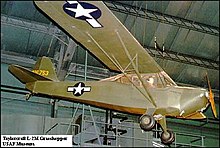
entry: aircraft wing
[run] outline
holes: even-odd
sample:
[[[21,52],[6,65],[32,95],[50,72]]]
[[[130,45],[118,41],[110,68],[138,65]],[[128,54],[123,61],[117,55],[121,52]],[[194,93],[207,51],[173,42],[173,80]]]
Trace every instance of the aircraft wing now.
[[[131,59],[132,59],[140,73],[157,73],[163,71],[162,69],[156,62],[139,43],[133,36],[114,15],[107,7],[103,2],[99,1],[89,1],[85,2],[79,1],[35,1],[36,5],[53,20],[59,25],[80,44],[86,48],[100,60],[109,68],[116,71],[122,71],[120,70],[125,69],[132,72],[134,68],[131,63]],[[130,59],[127,53],[126,52],[130,54]]]

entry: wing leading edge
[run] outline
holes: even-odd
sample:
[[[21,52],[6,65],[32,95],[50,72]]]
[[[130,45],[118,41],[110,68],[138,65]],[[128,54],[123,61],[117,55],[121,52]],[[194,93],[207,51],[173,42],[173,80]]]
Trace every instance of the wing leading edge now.
[[[132,72],[134,68],[131,63],[130,59],[126,55],[125,47],[129,53],[137,68],[140,73],[157,73],[163,71],[162,69],[155,61],[145,50],[133,36],[114,15],[107,7],[103,2],[99,1],[89,1],[85,2],[71,1],[35,1],[35,3],[38,7],[58,24],[74,38],[78,42],[86,48],[105,64],[110,69],[117,71],[125,70],[134,73]]]

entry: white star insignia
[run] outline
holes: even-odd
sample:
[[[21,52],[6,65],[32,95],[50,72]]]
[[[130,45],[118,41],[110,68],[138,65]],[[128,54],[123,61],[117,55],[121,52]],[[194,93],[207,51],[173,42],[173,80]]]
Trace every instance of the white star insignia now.
[[[76,87],[74,87],[75,91],[74,94],[75,96],[78,92],[81,96],[82,93],[82,90],[85,88],[81,87],[81,83],[78,83],[80,84]]]
[[[75,18],[77,18],[83,16],[90,18],[94,18],[90,15],[90,13],[95,11],[98,9],[84,9],[78,2],[77,7],[78,8],[66,8],[66,9],[71,11],[74,12],[75,12]]]

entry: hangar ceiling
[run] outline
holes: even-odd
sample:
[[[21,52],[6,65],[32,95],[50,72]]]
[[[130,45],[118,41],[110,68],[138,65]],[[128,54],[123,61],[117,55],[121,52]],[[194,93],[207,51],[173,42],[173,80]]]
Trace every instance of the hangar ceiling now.
[[[170,76],[174,81],[180,84],[186,84],[203,87],[208,87],[204,76],[207,71],[213,89],[218,92],[219,88],[219,1],[106,1],[105,3],[109,8],[118,18],[135,37],[146,50]],[[61,31],[58,27],[47,18],[34,6],[33,1],[1,1],[1,53],[17,55],[35,59],[44,55],[54,58],[56,54],[60,52],[61,45],[64,41],[68,45],[68,38],[65,33]],[[85,49],[79,47],[71,61],[82,64],[85,64]],[[97,60],[93,56],[89,54],[88,59],[88,65],[91,65],[104,68],[104,66]],[[154,48],[155,36],[160,47],[164,45],[165,51],[163,55]]]

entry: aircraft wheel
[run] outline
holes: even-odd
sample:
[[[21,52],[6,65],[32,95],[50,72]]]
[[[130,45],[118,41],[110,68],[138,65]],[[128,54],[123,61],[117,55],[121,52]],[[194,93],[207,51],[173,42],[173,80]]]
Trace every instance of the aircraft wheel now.
[[[167,130],[166,134],[165,132],[162,132],[161,137],[161,139],[162,143],[167,144],[171,144],[175,139],[174,133],[172,131],[168,130]]]
[[[140,125],[141,129],[145,131],[149,131],[152,130],[156,123],[155,118],[154,120],[153,116],[145,114],[141,116],[140,119]]]

